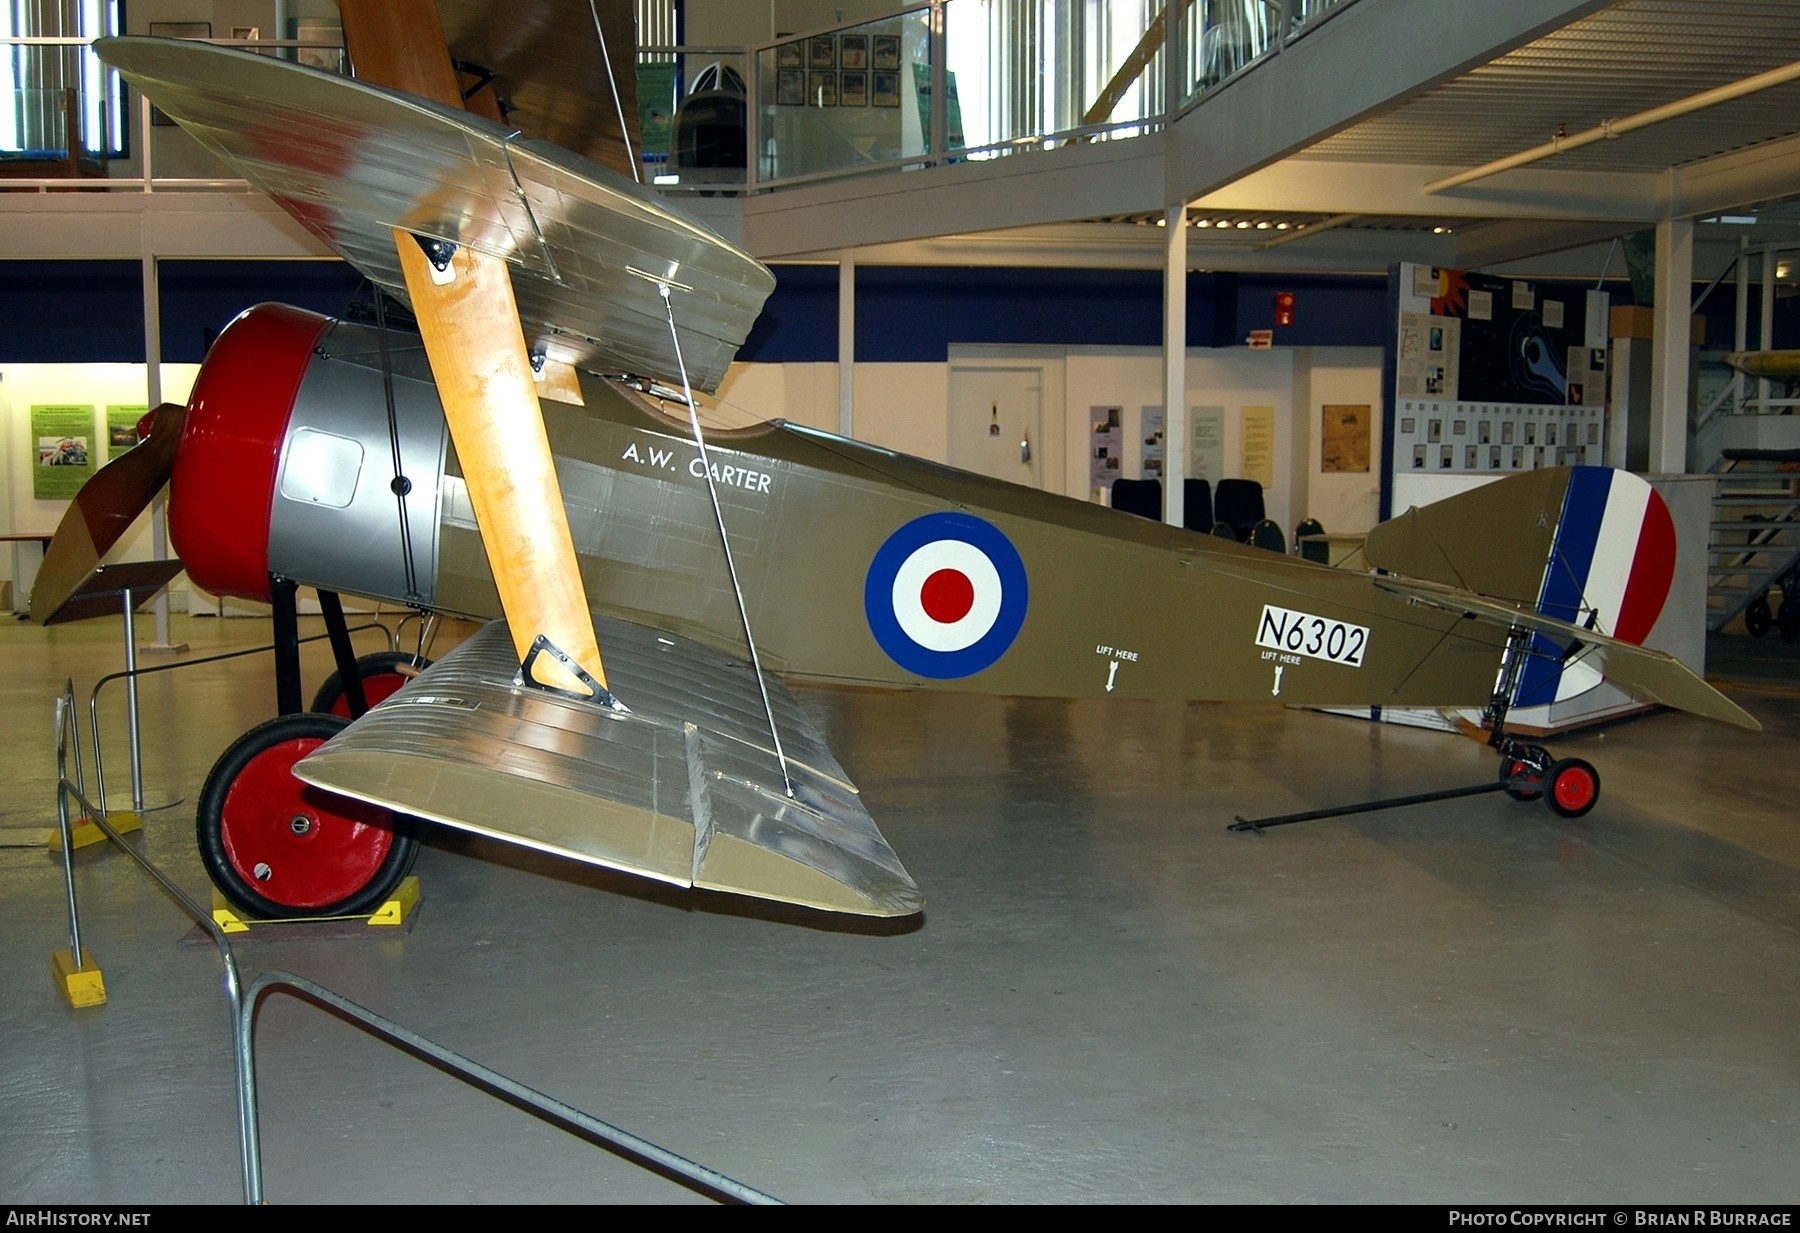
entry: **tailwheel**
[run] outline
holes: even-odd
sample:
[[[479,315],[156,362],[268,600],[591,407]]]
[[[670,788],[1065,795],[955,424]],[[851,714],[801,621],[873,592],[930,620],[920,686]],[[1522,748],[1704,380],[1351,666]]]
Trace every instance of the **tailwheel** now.
[[[383,651],[359,657],[355,662],[357,674],[361,681],[368,706],[372,708],[397,692],[415,676],[430,665],[431,660],[402,651]],[[350,708],[341,674],[334,671],[322,684],[312,700],[309,710],[350,718]]]
[[[381,905],[411,868],[419,849],[406,816],[317,789],[293,776],[294,765],[347,725],[347,719],[327,714],[305,713],[278,717],[253,728],[228,747],[210,772],[198,802],[197,833],[200,856],[211,879],[232,903],[251,915],[269,919],[368,914]]]
[[[1553,760],[1547,748],[1535,745],[1515,745],[1509,742],[1502,752],[1498,779],[1506,786],[1504,790],[1513,800],[1526,801],[1538,800],[1544,793],[1545,775]]]
[[[1578,758],[1569,758],[1554,762],[1545,778],[1545,799],[1551,810],[1564,818],[1578,818],[1589,812],[1597,802],[1600,792],[1600,779],[1596,770],[1590,763]]]

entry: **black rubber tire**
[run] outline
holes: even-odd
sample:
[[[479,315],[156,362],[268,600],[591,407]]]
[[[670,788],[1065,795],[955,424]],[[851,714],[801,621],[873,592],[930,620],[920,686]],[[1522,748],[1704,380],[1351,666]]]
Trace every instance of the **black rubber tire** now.
[[[1588,813],[1596,804],[1600,795],[1600,778],[1597,771],[1591,764],[1580,758],[1567,758],[1554,763],[1545,777],[1545,799],[1551,811],[1564,818],[1578,818]]]
[[[1767,596],[1765,595],[1751,601],[1744,610],[1743,614],[1746,630],[1751,636],[1760,638],[1766,634],[1772,625],[1773,618]]]
[[[361,656],[356,661],[357,672],[364,685],[368,703],[372,707],[399,690],[419,671],[430,666],[432,661],[399,651],[383,651]],[[330,713],[349,718],[348,705],[341,676],[336,670],[322,684],[316,693],[309,709],[315,712]]]
[[[419,851],[414,819],[308,786],[292,775],[292,764],[347,726],[347,719],[310,712],[279,717],[250,729],[225,750],[209,774],[197,804],[196,829],[200,857],[210,878],[230,903],[251,916],[266,919],[367,915],[381,905],[411,869]]]

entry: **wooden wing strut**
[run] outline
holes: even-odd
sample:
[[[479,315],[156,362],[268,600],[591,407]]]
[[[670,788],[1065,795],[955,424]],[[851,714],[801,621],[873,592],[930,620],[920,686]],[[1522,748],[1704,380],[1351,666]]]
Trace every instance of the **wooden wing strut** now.
[[[440,271],[411,233],[396,228],[394,238],[413,311],[417,319],[516,650],[522,664],[540,634],[604,688],[606,680],[543,420],[509,271],[503,259],[458,247]],[[347,48],[360,78],[455,107],[464,106],[433,0],[340,0]],[[533,667],[539,683],[583,694],[591,691],[552,656],[538,656]]]

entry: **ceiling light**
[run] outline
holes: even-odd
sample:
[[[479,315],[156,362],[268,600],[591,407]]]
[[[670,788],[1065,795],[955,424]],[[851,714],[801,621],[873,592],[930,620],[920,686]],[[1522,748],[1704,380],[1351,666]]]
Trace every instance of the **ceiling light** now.
[[[1235,225],[1237,229],[1248,229],[1251,227],[1251,223],[1247,220],[1238,220]]]
[[[1284,231],[1290,229],[1291,224],[1283,220],[1275,225],[1277,230]]]
[[[1256,222],[1255,227],[1260,230],[1269,229],[1271,225],[1269,221],[1265,220],[1260,220]]]

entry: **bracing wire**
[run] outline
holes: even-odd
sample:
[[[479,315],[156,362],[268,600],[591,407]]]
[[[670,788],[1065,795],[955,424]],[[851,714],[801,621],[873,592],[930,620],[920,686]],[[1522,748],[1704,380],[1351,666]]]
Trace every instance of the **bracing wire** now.
[[[715,520],[719,531],[724,558],[740,617],[752,666],[772,740],[785,794],[791,799],[795,795],[744,598],[741,588],[699,417],[681,350],[672,308],[669,283],[660,280],[657,285],[664,305],[677,365],[681,375],[683,396]]]
[[[602,25],[595,0],[590,0],[590,8],[603,59],[606,65],[607,77],[620,127],[620,133],[634,181],[642,184],[642,172],[631,142],[629,126],[627,122],[613,64],[610,58]],[[667,291],[665,287],[664,292],[666,300]]]

